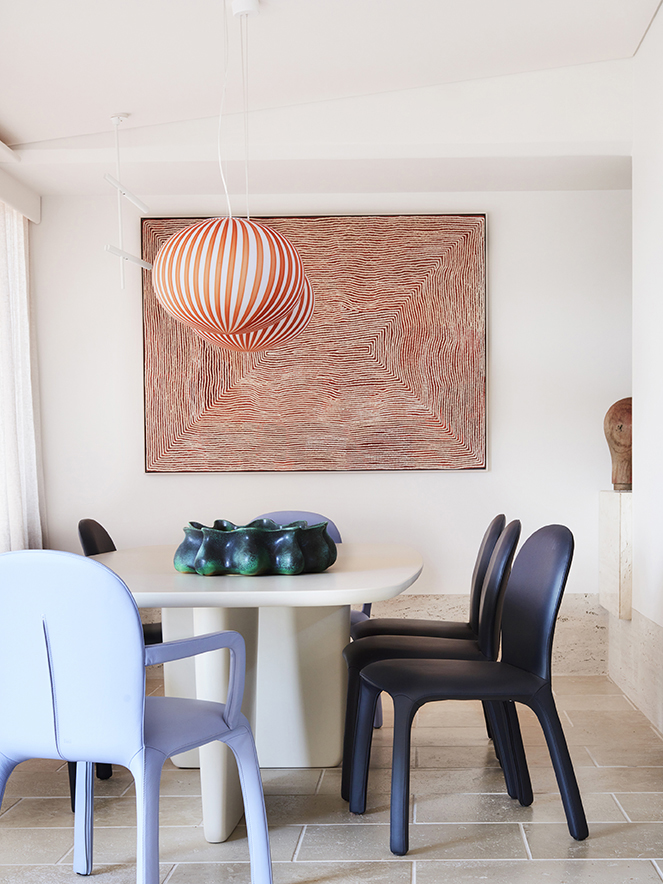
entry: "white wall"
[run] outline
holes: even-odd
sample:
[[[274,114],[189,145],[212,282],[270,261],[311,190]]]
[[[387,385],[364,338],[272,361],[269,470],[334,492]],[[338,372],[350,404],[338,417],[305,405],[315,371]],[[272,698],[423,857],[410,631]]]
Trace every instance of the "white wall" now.
[[[450,593],[466,591],[477,545],[488,520],[498,511],[521,518],[525,535],[546,522],[565,522],[576,533],[577,551],[569,592],[597,592],[597,515],[599,490],[610,487],[610,461],[602,430],[604,412],[616,400],[630,394],[630,196],[629,192],[582,192],[320,196],[253,198],[254,213],[486,212],[488,217],[488,470],[475,472],[195,474],[144,474],[143,467],[141,301],[139,271],[129,267],[127,291],[119,291],[117,261],[102,250],[116,235],[115,201],[111,198],[45,198],[42,223],[32,230],[32,257],[41,381],[48,542],[52,547],[77,550],[76,525],[80,517],[93,516],[106,525],[119,546],[179,541],[182,527],[190,518],[208,523],[219,516],[241,522],[264,510],[298,507],[326,512],[339,524],[346,539],[368,540],[398,538],[422,548],[427,566],[413,592]],[[151,199],[154,214],[203,214],[220,210],[203,198]],[[128,249],[139,250],[138,220],[134,220]]]
[[[658,15],[635,59],[635,93],[633,161],[633,247],[634,269],[633,289],[634,393],[634,607],[648,618],[663,626],[663,438],[663,342],[663,103],[663,16]]]

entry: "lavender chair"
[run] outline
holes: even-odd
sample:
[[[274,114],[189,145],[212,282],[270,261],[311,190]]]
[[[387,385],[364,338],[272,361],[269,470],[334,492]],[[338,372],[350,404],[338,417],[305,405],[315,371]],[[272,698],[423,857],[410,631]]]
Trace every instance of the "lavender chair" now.
[[[79,538],[84,555],[89,556],[117,550],[110,535],[100,523],[93,519],[86,518],[79,521],[78,526]],[[142,625],[145,644],[155,644],[163,641],[161,621]],[[75,813],[76,769],[76,762],[68,762],[71,810]],[[95,766],[97,778],[104,780],[112,777],[112,765],[99,763]]]
[[[96,561],[60,551],[31,550],[0,554],[0,709],[0,798],[4,793],[7,779],[19,762],[35,757],[77,761],[74,871],[87,876],[92,868],[93,761],[127,766],[135,780],[137,811],[137,884],[159,884],[159,797],[161,770],[167,757],[218,740],[227,744],[236,757],[244,801],[253,884],[272,884],[269,842],[261,780],[253,737],[247,719],[241,714],[245,661],[244,641],[238,633],[228,631],[145,647],[138,609],[128,588],[116,574]],[[232,655],[226,704],[189,699],[145,696],[145,666],[187,657],[227,647]],[[103,625],[91,632],[90,619]]]

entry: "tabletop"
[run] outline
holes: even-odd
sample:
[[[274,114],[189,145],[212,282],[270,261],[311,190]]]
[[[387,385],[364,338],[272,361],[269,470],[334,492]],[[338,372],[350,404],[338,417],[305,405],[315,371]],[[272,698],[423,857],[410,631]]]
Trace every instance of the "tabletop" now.
[[[386,543],[380,544],[344,543],[338,545],[338,559],[326,572],[293,576],[269,575],[250,577],[237,575],[205,576],[177,572],[172,564],[176,546],[147,546],[117,550],[92,557],[119,575],[129,587],[139,607],[211,607],[336,606],[366,603],[394,597],[402,592],[418,578],[423,566],[422,557],[416,549],[403,545]]]

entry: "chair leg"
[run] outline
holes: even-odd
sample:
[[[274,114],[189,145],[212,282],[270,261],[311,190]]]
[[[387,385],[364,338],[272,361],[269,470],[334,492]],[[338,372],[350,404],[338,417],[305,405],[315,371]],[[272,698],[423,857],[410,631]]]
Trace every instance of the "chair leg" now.
[[[0,753],[0,805],[2,802],[7,781],[11,773],[19,762],[8,758]]]
[[[360,670],[353,667],[348,669],[348,679],[346,701],[346,710],[344,730],[341,785],[341,796],[345,801],[349,801],[352,759],[353,755],[360,689]]]
[[[146,748],[133,757],[130,768],[134,778],[136,793],[137,835],[137,884],[159,884],[159,797],[161,772],[165,759],[163,754],[152,749]]]
[[[74,780],[75,784],[75,796],[74,851],[73,870],[80,875],[90,875],[93,867],[93,820],[94,798],[94,764],[87,762],[80,762],[74,764],[75,770]]]
[[[530,806],[533,801],[533,792],[516,707],[514,701],[508,701],[503,703],[504,710],[508,723],[509,739],[513,762],[518,780],[518,799],[521,806]]]
[[[382,700],[380,696],[377,703],[373,726],[376,730],[383,726],[383,719]]]
[[[493,741],[493,735],[491,727],[490,718],[489,712],[487,706],[487,701],[482,701],[483,711],[487,734],[489,740]],[[498,760],[500,760],[499,757],[498,755]]]
[[[76,762],[68,762],[68,773],[70,796],[71,810],[73,814],[75,811],[76,779]]]
[[[354,737],[348,757],[350,762],[350,771],[349,808],[351,812],[361,814],[365,812],[373,725],[377,701],[381,692],[366,682],[360,679],[359,688],[359,700],[357,706],[357,716]]]
[[[68,771],[71,807],[71,811],[75,813],[76,778],[76,762],[68,762]],[[112,765],[105,763],[96,763],[96,775],[98,779],[104,780],[109,779],[112,775]]]
[[[499,702],[484,702],[484,713],[488,721],[493,740],[496,755],[501,765],[507,790],[510,797],[515,799],[519,798],[519,779],[511,746],[509,723],[503,703]]]
[[[411,728],[416,709],[414,703],[407,697],[400,695],[394,698],[394,733],[392,755],[391,799],[390,812],[390,849],[393,854],[401,856],[407,854],[409,847],[409,812]]]
[[[243,799],[248,838],[252,884],[272,884],[272,868],[269,838],[262,783],[253,735],[247,722],[245,726],[237,729],[226,742],[233,752],[237,763]]]
[[[570,833],[575,840],[584,840],[588,835],[588,827],[582,801],[565,737],[559,718],[550,686],[546,684],[530,701],[531,707],[536,714],[544,733],[557,779]]]
[[[98,779],[103,780],[109,779],[112,775],[112,765],[105,763],[96,763],[96,775]]]

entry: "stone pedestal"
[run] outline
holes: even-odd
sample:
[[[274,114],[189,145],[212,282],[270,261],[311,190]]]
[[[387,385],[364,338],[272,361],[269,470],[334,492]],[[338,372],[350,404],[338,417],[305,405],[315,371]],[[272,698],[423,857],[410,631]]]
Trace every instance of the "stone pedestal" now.
[[[632,574],[632,493],[628,491],[602,491],[600,495],[599,528],[599,596],[601,605],[617,618],[631,620]]]

